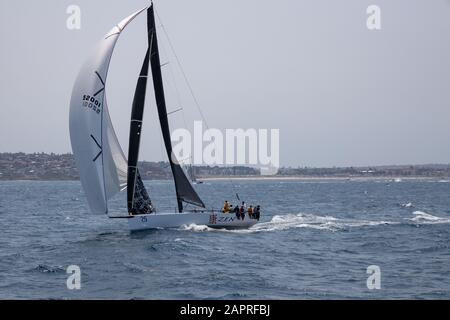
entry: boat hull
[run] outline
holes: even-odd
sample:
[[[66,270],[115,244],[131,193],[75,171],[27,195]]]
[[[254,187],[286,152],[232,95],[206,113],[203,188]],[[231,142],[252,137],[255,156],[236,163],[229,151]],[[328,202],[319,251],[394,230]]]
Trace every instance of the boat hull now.
[[[253,219],[249,219],[247,215],[244,220],[237,219],[235,215],[230,213],[231,214],[204,212],[187,212],[185,213],[157,213],[134,216],[128,219],[128,222],[130,231],[134,231],[164,228],[176,228],[185,225],[187,226],[192,224],[201,225],[205,225],[212,228],[239,229],[243,229],[248,228],[256,224],[257,220]]]

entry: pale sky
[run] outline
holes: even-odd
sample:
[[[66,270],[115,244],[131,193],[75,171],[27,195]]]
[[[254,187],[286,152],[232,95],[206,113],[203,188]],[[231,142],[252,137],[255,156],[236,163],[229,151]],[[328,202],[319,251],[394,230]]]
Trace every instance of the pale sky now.
[[[345,166],[395,164],[450,163],[450,1],[446,0],[301,0],[162,0],[155,4],[198,99],[209,126],[216,128],[251,128],[280,129],[280,164],[287,166]],[[38,1],[0,0],[0,152],[71,152],[68,125],[69,103],[73,84],[80,67],[94,45],[119,21],[131,13],[149,4],[146,0],[121,1],[91,0],[44,0]],[[131,104],[137,77],[146,47],[145,20],[143,15],[130,25],[120,38],[112,60],[107,86],[108,105],[120,140],[126,153]],[[141,153],[141,160],[162,160],[163,154],[151,87],[149,85]],[[160,29],[162,58],[166,57],[179,89],[188,129],[200,117],[177,70],[176,61],[167,55],[167,43]],[[381,7],[381,30],[371,31],[366,28],[366,9],[371,3]],[[81,30],[67,30],[66,25],[66,9],[71,3],[81,7]],[[178,108],[175,90],[167,84],[166,91],[169,111]],[[182,113],[173,115],[174,128],[182,125]],[[167,69],[162,75],[168,80],[172,76]]]

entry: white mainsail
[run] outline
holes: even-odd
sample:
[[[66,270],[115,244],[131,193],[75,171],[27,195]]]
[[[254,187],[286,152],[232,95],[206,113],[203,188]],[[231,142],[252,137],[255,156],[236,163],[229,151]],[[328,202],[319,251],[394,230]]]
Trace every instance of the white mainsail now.
[[[133,19],[147,8],[147,7],[136,12],[123,20],[117,25],[100,41],[92,54],[82,67],[74,85],[70,104],[69,127],[72,147],[83,188],[86,194],[90,208],[93,213],[108,213],[107,200],[126,187],[127,175],[127,161],[115,133],[108,110],[105,93],[105,86],[110,62],[115,45],[122,31]]]

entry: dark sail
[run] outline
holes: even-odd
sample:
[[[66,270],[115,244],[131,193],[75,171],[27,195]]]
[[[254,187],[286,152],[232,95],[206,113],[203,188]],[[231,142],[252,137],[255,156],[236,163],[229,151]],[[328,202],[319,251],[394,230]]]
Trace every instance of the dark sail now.
[[[183,202],[190,203],[202,207],[206,207],[190,183],[181,167],[172,153],[172,146],[170,136],[170,132],[167,114],[161,70],[161,66],[159,54],[156,29],[155,24],[155,19],[153,5],[151,5],[147,12],[149,34],[150,52],[150,63],[153,77],[153,81],[155,96],[162,133],[165,146],[173,174],[177,198],[179,212],[183,212]]]
[[[143,63],[139,78],[138,79],[133,102],[130,127],[129,148],[128,158],[127,191],[127,196],[128,212],[132,214],[147,214],[153,212],[153,207],[151,201],[140,176],[137,166],[139,153],[140,141],[145,100],[149,62],[149,49],[148,49]]]
[[[154,208],[147,192],[144,185],[138,170],[137,170],[135,186],[134,187],[134,196],[131,209],[129,212],[133,214],[149,214],[154,212]]]

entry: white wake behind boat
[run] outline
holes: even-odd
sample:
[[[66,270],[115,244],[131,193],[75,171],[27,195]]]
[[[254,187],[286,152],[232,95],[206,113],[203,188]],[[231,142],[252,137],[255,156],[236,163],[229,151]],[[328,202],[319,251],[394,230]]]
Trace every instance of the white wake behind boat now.
[[[127,190],[127,215],[112,218],[127,218],[131,231],[158,228],[170,228],[194,224],[218,228],[249,228],[257,222],[253,218],[237,219],[235,215],[205,209],[205,205],[193,187],[172,151],[172,146],[164,92],[153,4],[151,6],[138,11],[126,18],[114,27],[99,43],[93,53],[87,60],[81,69],[74,85],[70,105],[70,134],[72,147],[81,182],[87,198],[90,209],[94,213],[108,214],[108,200],[121,191]],[[137,83],[131,113],[128,158],[126,158],[115,133],[109,113],[106,98],[106,82],[110,61],[117,41],[121,33],[128,24],[143,11],[147,13],[148,46]],[[137,167],[147,85],[147,79],[150,78],[149,69],[151,69],[151,75],[161,131],[174,180],[178,212],[160,213],[156,210],[149,196]],[[199,208],[186,212],[185,210],[185,203]]]

